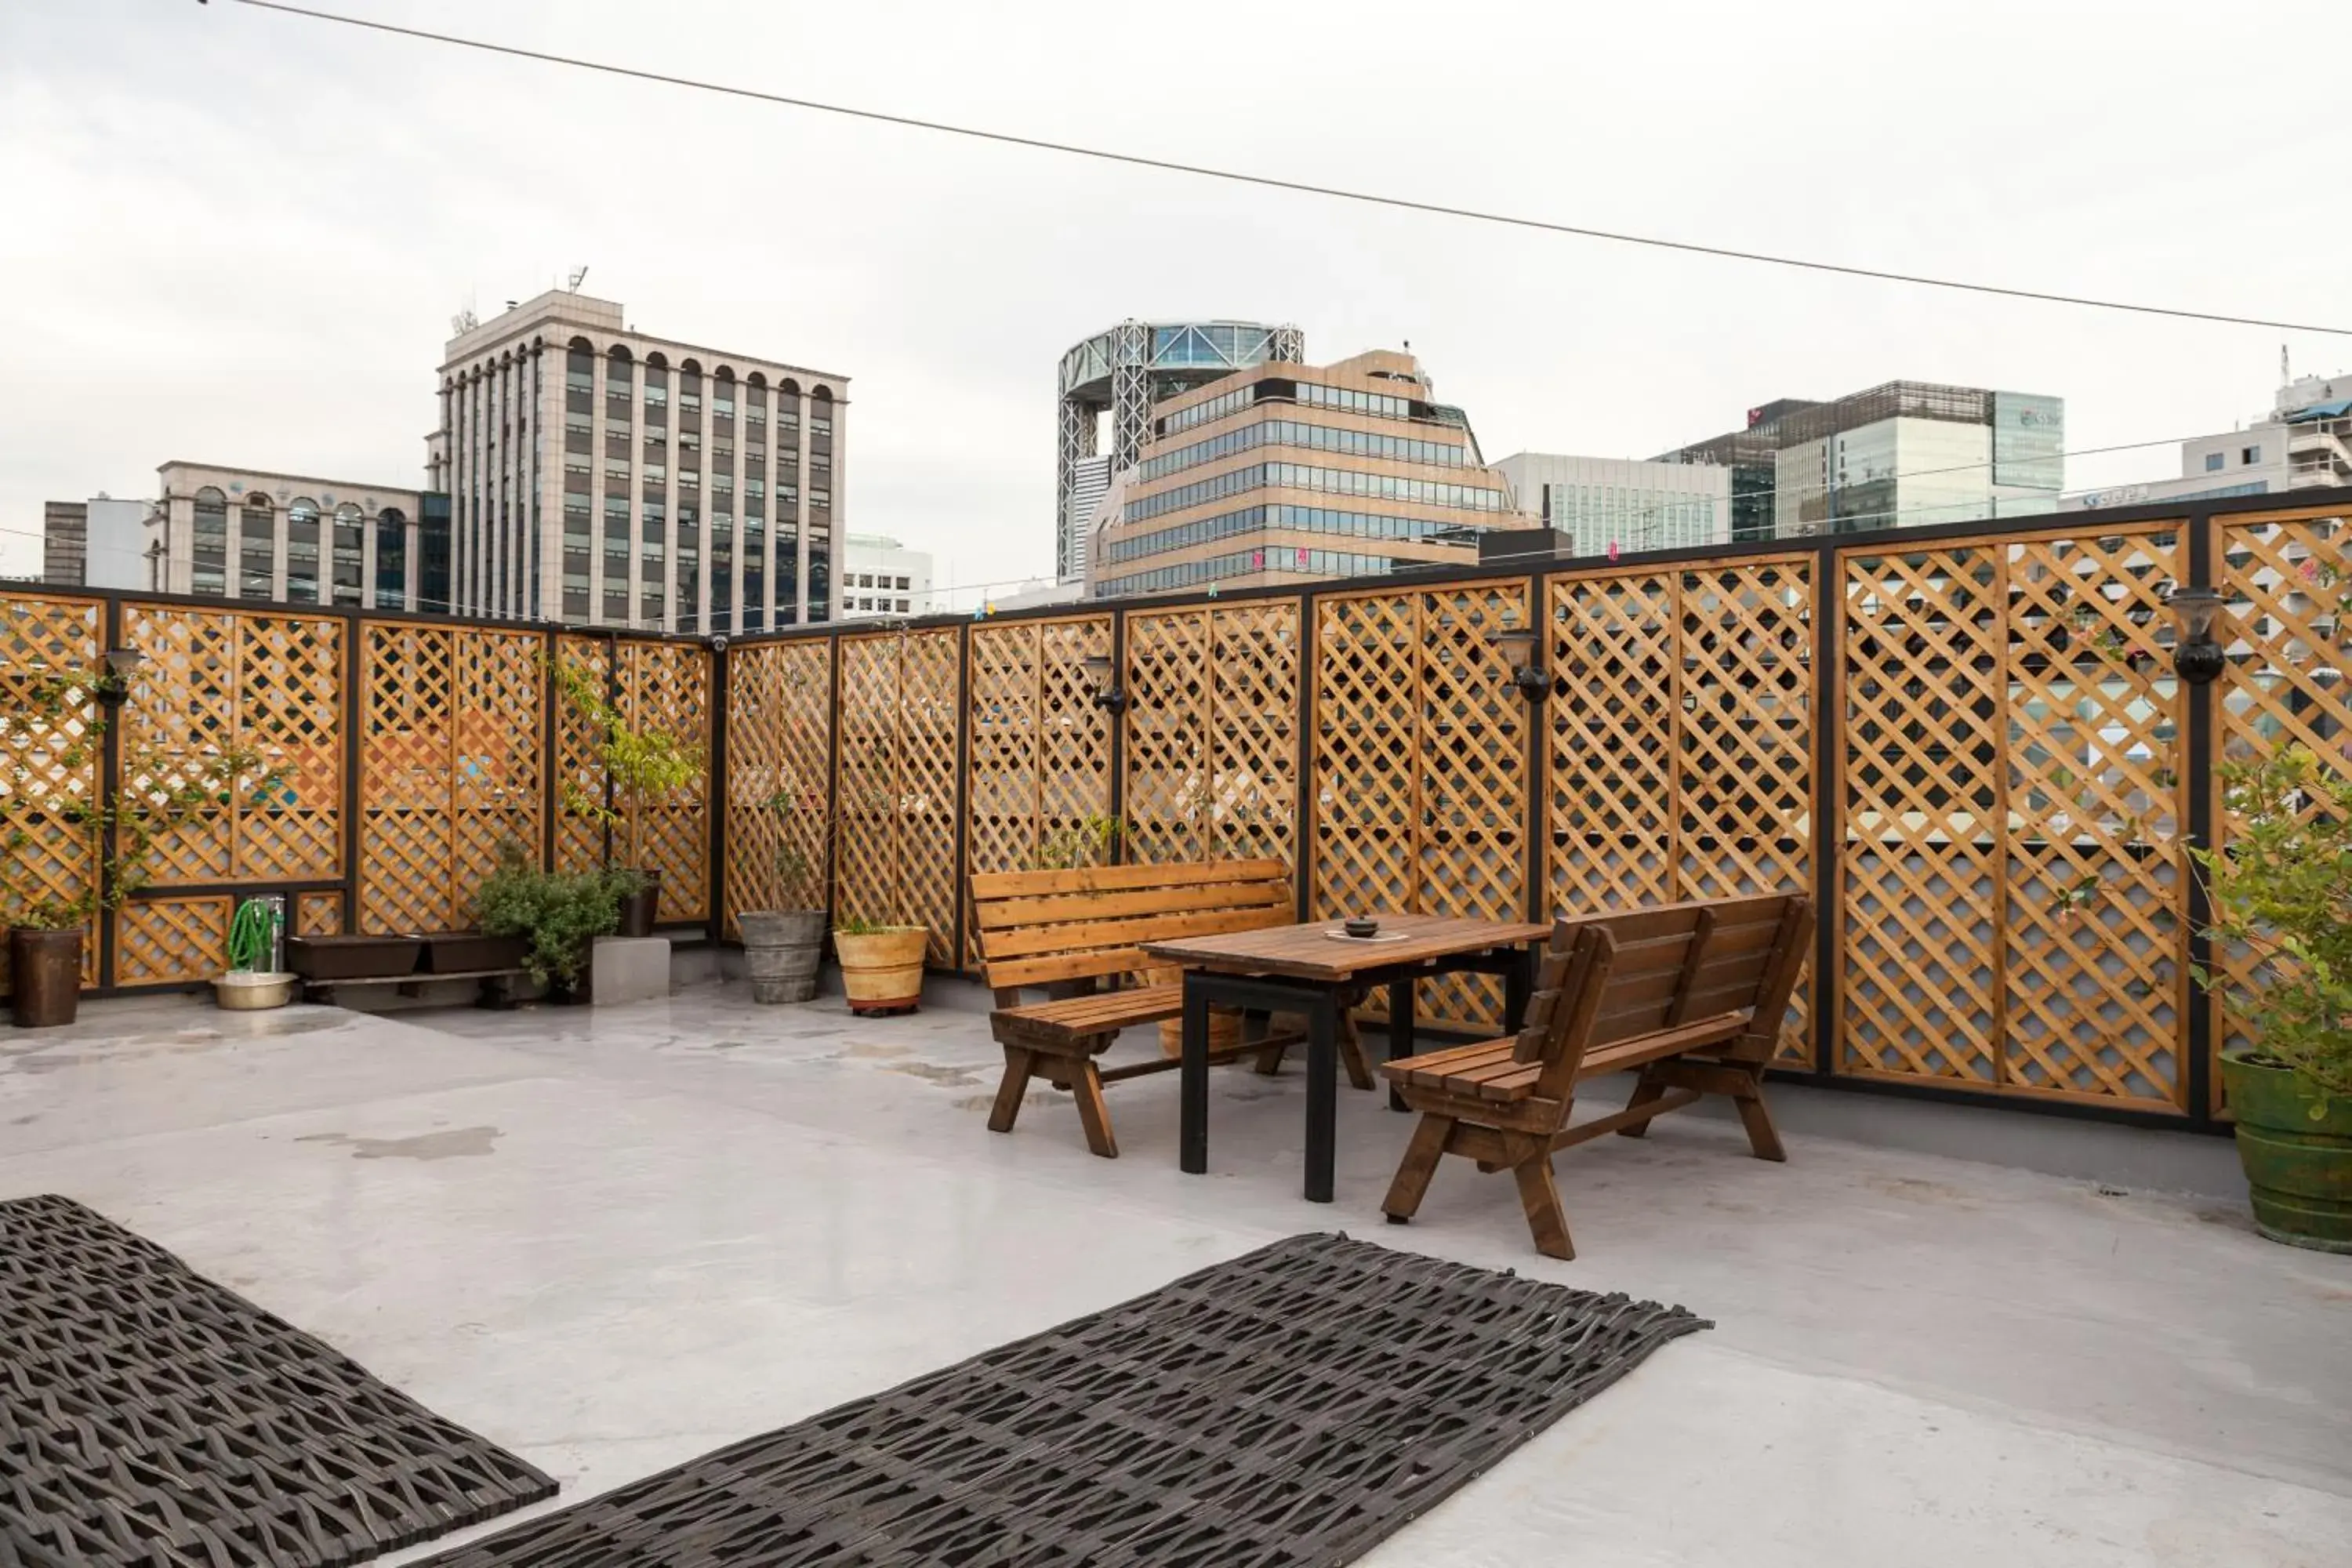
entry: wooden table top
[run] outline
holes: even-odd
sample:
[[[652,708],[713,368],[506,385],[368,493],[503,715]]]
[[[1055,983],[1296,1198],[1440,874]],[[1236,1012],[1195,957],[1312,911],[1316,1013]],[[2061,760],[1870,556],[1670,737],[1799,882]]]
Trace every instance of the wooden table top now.
[[[1533,942],[1549,936],[1549,925],[1381,912],[1379,935],[1369,941],[1333,936],[1342,929],[1338,918],[1300,924],[1142,944],[1141,951],[1150,957],[1192,969],[1243,975],[1276,975],[1342,984],[1359,973]]]

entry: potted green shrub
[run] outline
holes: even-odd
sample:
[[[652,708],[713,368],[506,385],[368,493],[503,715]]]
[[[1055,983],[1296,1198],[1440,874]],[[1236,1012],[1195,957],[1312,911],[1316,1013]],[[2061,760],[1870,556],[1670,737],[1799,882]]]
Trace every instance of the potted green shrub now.
[[[610,787],[611,802],[567,779],[562,792],[564,807],[601,825],[611,846],[614,828],[644,821],[645,811],[667,801],[702,776],[704,760],[701,749],[660,728],[639,728],[629,723],[590,671],[562,658],[551,658],[548,665],[559,691],[597,732],[597,756]],[[660,875],[657,868],[628,868],[635,879],[620,905],[618,935],[650,937],[657,915]],[[605,871],[620,869],[607,854]]]
[[[828,915],[821,895],[823,874],[799,845],[788,839],[778,846],[772,861],[782,907],[773,910],[739,911],[737,919],[754,1002],[772,1005],[809,1001],[814,996]]]
[[[643,885],[628,871],[550,872],[530,863],[516,845],[502,846],[499,868],[482,882],[478,893],[478,924],[486,935],[520,937],[526,942],[521,962],[526,973],[558,1001],[585,1001],[593,939],[618,931],[620,901]]]
[[[2194,851],[2213,899],[2215,941],[2241,943],[2256,963],[2252,983],[2237,993],[2235,1011],[2251,1025],[2252,1041],[2223,1051],[2221,1065],[2257,1226],[2272,1240],[2352,1254],[2352,779],[2326,770],[2310,750],[2293,746],[2257,763],[2230,764],[2221,771],[2234,823],[2225,849]]]

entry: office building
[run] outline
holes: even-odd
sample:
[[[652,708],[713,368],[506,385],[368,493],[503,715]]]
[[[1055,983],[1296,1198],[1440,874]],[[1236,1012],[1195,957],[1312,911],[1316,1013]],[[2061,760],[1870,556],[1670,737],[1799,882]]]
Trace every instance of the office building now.
[[[1750,410],[1746,429],[1667,453],[1660,460],[1714,462],[1732,468],[1733,538],[1791,537],[1981,520],[2055,511],[2063,479],[2063,402],[2053,396],[1897,380],[1827,403],[1784,400]],[[1769,453],[1769,533],[1765,529],[1764,454]]]
[[[848,619],[884,615],[908,616],[930,613],[934,560],[929,552],[908,549],[894,537],[853,534],[846,537],[839,591],[838,618]]]
[[[2062,510],[2072,510],[2194,500],[2282,493],[2293,489],[2352,485],[2352,375],[2293,379],[2278,389],[2270,412],[2238,430],[2182,442],[2178,478],[2112,486],[2063,498]]]
[[[1090,596],[1106,597],[1381,574],[1419,565],[1474,563],[1480,531],[1517,524],[1504,476],[1484,463],[1464,412],[1434,401],[1430,379],[1409,353],[1378,350],[1325,367],[1271,362],[1225,376],[1156,405],[1117,521],[1098,532],[1087,583]]]
[[[840,375],[651,336],[630,329],[620,303],[555,289],[479,323],[462,316],[443,356],[440,426],[427,440],[429,487],[452,497],[453,589],[460,612],[684,633],[738,633],[830,617],[841,549],[847,381]]]
[[[1106,487],[1134,464],[1150,438],[1150,412],[1157,404],[1234,372],[1269,362],[1296,363],[1303,359],[1303,334],[1294,326],[1226,321],[1153,323],[1130,320],[1084,340],[1062,355],[1056,379],[1058,432],[1055,528],[1056,581],[1075,583],[1087,575],[1081,529],[1092,508],[1079,499],[1082,487],[1098,482]]]
[[[52,501],[45,503],[43,524],[44,563],[41,582],[53,586],[142,590],[152,586],[146,528],[149,502],[134,500],[116,500],[101,494],[86,501]]]
[[[1562,552],[1580,556],[1718,545],[1731,538],[1731,469],[1715,465],[1522,453],[1500,459],[1493,466],[1508,479],[1517,511],[1527,520],[1558,533]]]
[[[1073,470],[1072,486],[1062,521],[1063,532],[1057,535],[1057,557],[1061,551],[1060,540],[1067,540],[1067,579],[1084,578],[1096,511],[1113,483],[1112,458],[1107,453],[1078,458]]]
[[[420,491],[381,485],[174,460],[159,466],[159,497],[146,518],[152,587],[163,592],[272,602],[446,612],[448,608],[446,579],[436,587],[426,570],[427,498]]]

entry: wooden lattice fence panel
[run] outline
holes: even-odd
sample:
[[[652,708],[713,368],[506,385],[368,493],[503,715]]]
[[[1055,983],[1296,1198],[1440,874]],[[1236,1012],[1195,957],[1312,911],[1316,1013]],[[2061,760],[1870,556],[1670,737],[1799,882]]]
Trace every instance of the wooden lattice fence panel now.
[[[840,638],[840,740],[835,795],[839,820],[835,894],[836,918],[898,924],[902,901],[901,847],[897,827],[900,774],[898,756],[899,648],[897,637],[887,634]]]
[[[657,919],[666,922],[709,919],[708,856],[710,656],[701,647],[688,643],[563,636],[557,638],[557,656],[610,696],[624,723],[638,731],[665,730],[698,750],[705,763],[698,776],[667,799],[638,808],[625,801],[614,802],[621,818],[610,829],[614,862],[661,873]],[[557,818],[556,866],[566,870],[591,870],[603,863],[607,830],[598,813],[607,792],[599,736],[587,716],[558,692],[555,700]],[[617,678],[607,649],[618,650]]]
[[[1514,582],[1402,594],[1328,596],[1318,601],[1315,886],[1310,902],[1318,918],[1381,910],[1510,921],[1526,908],[1527,707],[1491,635],[1507,626],[1529,625],[1526,584]],[[1501,990],[1492,979],[1454,977],[1429,985],[1423,1004],[1433,1026],[1486,1030],[1500,1026]]]
[[[596,727],[576,704],[564,696],[560,686],[553,689],[555,824],[554,868],[565,871],[587,871],[604,865],[607,829],[597,813],[605,799],[605,776]],[[611,645],[599,637],[562,636],[556,638],[553,657],[600,690],[607,690],[612,673]]]
[[[1837,945],[1844,965],[1839,1037],[1847,1071],[1949,1081],[2033,1096],[2170,1110],[2186,1104],[2183,899],[2178,837],[2186,804],[2179,763],[2181,703],[2169,668],[2163,600],[2180,564],[2178,531],[2145,527],[2095,537],[2027,538],[1843,559],[1846,721],[1840,827],[1844,854]]]
[[[959,741],[963,705],[961,673],[961,636],[949,628],[908,633],[903,640],[899,682],[899,840],[902,919],[927,926],[927,957],[937,965],[953,964],[956,911],[961,886],[953,847],[957,837]]]
[[[2344,672],[2352,660],[2352,521],[2339,511],[2228,519],[2219,526],[2217,583],[2230,605],[2214,633],[2229,650],[2228,667],[2220,683],[2220,741],[2224,758],[2248,761],[2292,745],[2305,747],[2336,773],[2352,777],[2352,693]],[[2256,969],[2248,952],[2228,947],[2215,955],[2221,983],[2209,1005],[2216,1009],[2212,1035],[2218,1047],[2252,1043],[2247,1019],[2228,1002],[2257,983]],[[2226,845],[2232,823],[2225,810],[2218,812],[2217,837]],[[2215,1109],[2221,1107],[2219,1072],[2213,1074]]]
[[[1836,1045],[1842,1070],[1993,1086],[1999,1081],[1999,909],[2002,801],[2000,680],[2004,637],[1999,550],[1956,543],[1893,556],[1842,555],[1843,750],[1838,825],[1843,851],[1835,949],[1842,967]]]
[[[1550,657],[1555,683],[1549,704],[1547,875],[1552,912],[1572,913],[1812,887],[1812,592],[1809,562],[1794,558],[1666,573],[1581,574],[1549,583]],[[1811,1056],[1810,974],[1782,1030],[1781,1060],[1802,1066]]]
[[[311,890],[296,894],[290,934],[309,936],[338,935],[343,932],[343,895],[339,890]]]
[[[146,863],[151,889],[229,883],[271,885],[339,879],[342,873],[344,623],[341,619],[131,604],[120,609],[124,644],[145,654],[121,710],[118,783],[127,808],[183,784],[205,784],[215,797],[155,831]],[[116,983],[125,985],[202,979],[225,963],[226,901],[205,897],[162,900],[146,891],[115,913]],[[211,771],[232,755],[249,759],[248,769],[224,782]],[[256,776],[267,769],[282,773],[274,788],[255,788]]]
[[[1109,616],[975,625],[969,633],[970,738],[966,874],[1033,868],[1046,840],[1079,829],[1087,818],[1106,816],[1109,811],[1110,736],[1106,711],[1095,704],[1082,662],[1089,656],[1109,657],[1111,639]]]
[[[622,653],[621,710],[629,723],[642,730],[664,730],[696,750],[703,763],[696,778],[664,799],[627,811],[615,839],[625,863],[661,873],[657,919],[666,921],[709,920],[709,761],[710,754],[709,654],[698,645],[672,642],[623,641]]]
[[[789,908],[779,854],[788,844],[798,857],[806,881],[798,895],[830,908],[825,875],[832,784],[830,767],[833,664],[829,639],[805,638],[784,642],[740,645],[728,654],[726,903],[729,936],[736,937],[735,916],[740,911]]]
[[[227,940],[234,900],[226,894],[142,899],[123,904],[114,914],[114,983],[122,986],[201,982],[221,973],[227,968]]]
[[[1129,615],[1125,625],[1127,717],[1123,795],[1128,859],[1140,863],[1206,859],[1276,858],[1295,868],[1298,700],[1298,612],[1292,602],[1271,602]]]
[[[370,932],[467,929],[475,921],[475,891],[497,864],[500,845],[512,842],[533,865],[541,858],[544,674],[541,662],[544,640],[538,635],[371,621],[362,630],[360,930]]]
[[[1208,859],[1207,804],[1213,793],[1210,746],[1212,698],[1210,612],[1204,608],[1152,613],[1132,612],[1125,618],[1123,689],[1130,700],[1125,730],[1122,795],[1127,858],[1142,865]]]
[[[7,815],[0,828],[22,832],[25,840],[13,850],[8,884],[26,901],[46,897],[69,902],[91,893],[99,871],[89,837],[64,818],[94,804],[98,784],[99,748],[89,730],[89,706],[56,684],[93,673],[100,652],[100,606],[92,601],[11,595],[0,617],[0,702],[13,714],[26,716],[22,731],[11,739],[22,750],[0,773],[0,794],[7,796]],[[84,928],[83,984],[96,984],[98,947],[93,926]],[[30,717],[44,696],[56,699],[57,719],[35,722]],[[0,951],[0,994],[8,986],[5,953]],[[0,921],[16,911],[0,910]]]
[[[2019,542],[2002,545],[2008,608],[2004,835],[2002,1085],[2041,1095],[2185,1108],[2186,939],[2179,835],[2185,808],[2179,683],[2169,668],[2170,623],[2163,601],[2184,561],[2178,530]]]

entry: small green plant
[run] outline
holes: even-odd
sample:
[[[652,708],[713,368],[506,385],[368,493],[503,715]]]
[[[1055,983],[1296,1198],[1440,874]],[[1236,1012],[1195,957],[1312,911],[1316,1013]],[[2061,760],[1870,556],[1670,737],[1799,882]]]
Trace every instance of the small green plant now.
[[[645,807],[658,805],[702,777],[705,759],[701,748],[659,728],[638,728],[630,724],[590,670],[561,657],[551,657],[547,666],[557,690],[598,731],[598,757],[618,806],[607,806],[600,792],[591,792],[573,780],[565,780],[561,794],[565,809],[610,827],[641,817]]]
[[[2331,1099],[2352,1098],[2352,781],[2326,770],[2309,749],[2291,746],[2260,761],[2230,763],[2221,769],[2228,807],[2235,818],[2226,848],[2190,850],[2205,875],[2217,916],[2210,927],[2213,938],[2244,944],[2257,963],[2256,983],[2242,994],[2239,1008],[2259,1028],[2258,1058],[2290,1069],[2313,1097],[2312,1119],[2326,1119]],[[2219,982],[2210,974],[2199,975],[2209,989]]]
[[[822,874],[821,869],[797,842],[788,838],[779,843],[775,850],[772,862],[777,880],[782,909],[793,910],[822,909],[823,901],[819,894]]]
[[[1042,840],[1033,858],[1032,870],[1071,869],[1109,862],[1115,847],[1125,837],[1126,826],[1120,817],[1090,814],[1054,832]]]
[[[479,929],[488,934],[528,938],[523,967],[536,983],[568,987],[575,985],[594,938],[618,930],[620,900],[645,884],[642,877],[631,871],[548,872],[530,863],[518,845],[502,845],[499,868],[482,883],[478,894]]]

